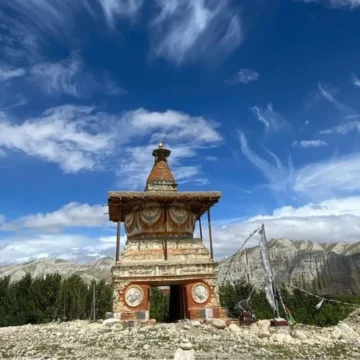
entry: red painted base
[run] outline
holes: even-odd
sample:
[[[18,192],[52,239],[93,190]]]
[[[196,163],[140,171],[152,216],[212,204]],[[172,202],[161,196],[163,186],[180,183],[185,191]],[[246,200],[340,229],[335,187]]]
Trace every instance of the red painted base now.
[[[249,326],[254,323],[256,322],[256,320],[251,312],[244,312],[240,315],[239,322],[240,326]]]
[[[274,319],[270,321],[270,326],[277,327],[285,327],[289,326],[288,321],[283,319]]]

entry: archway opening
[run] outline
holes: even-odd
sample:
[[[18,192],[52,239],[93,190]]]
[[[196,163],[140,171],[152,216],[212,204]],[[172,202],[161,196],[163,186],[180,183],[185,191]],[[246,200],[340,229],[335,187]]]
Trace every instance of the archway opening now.
[[[176,322],[187,318],[186,289],[184,285],[178,284],[174,284],[167,286],[155,286],[151,287],[150,298],[150,318],[154,318],[159,322]]]

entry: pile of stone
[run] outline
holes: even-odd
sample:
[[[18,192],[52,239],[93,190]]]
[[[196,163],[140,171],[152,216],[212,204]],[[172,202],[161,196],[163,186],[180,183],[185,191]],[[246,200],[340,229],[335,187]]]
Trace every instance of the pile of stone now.
[[[186,321],[170,324],[157,324],[153,322],[144,327],[134,323],[126,324],[114,319],[109,319],[95,323],[80,321],[56,324],[30,325],[15,327],[0,328],[0,358],[15,359],[157,359],[185,360],[204,359],[297,359],[360,359],[360,341],[359,324],[356,314],[332,328],[321,328],[298,325],[291,328],[275,328],[270,326],[270,320],[261,320],[248,327],[241,327],[234,323],[229,324],[217,318],[206,324],[195,321]]]

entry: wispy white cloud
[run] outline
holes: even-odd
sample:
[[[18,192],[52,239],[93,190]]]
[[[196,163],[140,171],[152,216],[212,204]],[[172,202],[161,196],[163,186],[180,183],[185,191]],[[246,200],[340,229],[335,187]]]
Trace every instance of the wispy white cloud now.
[[[205,159],[209,161],[215,162],[219,160],[219,158],[215,156],[206,156]]]
[[[127,17],[133,19],[138,15],[143,5],[145,0],[98,0],[102,8],[106,18],[109,25],[114,28],[117,17]]]
[[[360,190],[360,154],[355,153],[347,156],[333,158],[319,162],[311,163],[297,170],[293,186],[294,191],[305,195],[316,200],[337,196],[352,195]]]
[[[200,117],[194,117],[184,113],[170,110],[163,112],[152,112],[142,109],[128,112],[117,116],[102,112],[97,112],[94,107],[65,105],[49,109],[40,116],[15,124],[14,120],[5,114],[0,114],[0,150],[7,151],[18,151],[58,165],[65,173],[76,173],[80,171],[88,171],[101,170],[110,164],[117,172],[121,184],[136,189],[144,186],[146,178],[152,165],[151,153],[159,138],[164,139],[173,151],[171,162],[179,182],[191,181],[202,183],[206,181],[201,175],[201,168],[197,165],[190,164],[186,167],[182,163],[183,158],[190,158],[196,155],[197,149],[218,146],[223,139],[217,129],[219,124]],[[153,145],[137,145],[139,141]]]
[[[7,237],[3,239],[4,245],[0,252],[0,264],[13,263],[19,263],[41,258],[55,258],[78,262],[93,261],[103,256],[114,256],[116,240],[116,235],[112,236],[90,236],[74,234],[60,233],[62,234],[40,234],[36,235],[22,234],[18,234]],[[120,244],[122,251],[126,240],[126,236],[121,236]]]
[[[360,217],[360,196],[352,196],[354,197],[334,198],[330,198],[320,202],[321,203],[310,203],[303,205],[299,207],[287,206],[276,209],[272,212],[272,215],[264,216],[257,216],[251,219],[253,220],[258,219],[276,219],[292,217],[300,217],[304,218],[324,216],[344,216],[342,215],[356,216]]]
[[[327,144],[326,142],[318,139],[316,140],[309,140],[293,141],[292,143],[292,147],[305,148],[313,148],[317,147],[326,146]]]
[[[259,73],[252,69],[241,69],[240,71],[233,75],[228,78],[225,82],[228,84],[233,85],[238,83],[247,84],[251,82],[256,81],[259,77]]]
[[[142,7],[144,0],[79,0],[75,1],[71,0],[30,0],[26,1],[18,0],[3,0],[0,6],[0,9],[10,9],[14,12],[13,19],[19,19],[35,32],[49,33],[56,35],[71,34],[76,23],[77,16],[83,12],[98,20],[102,17],[106,20],[109,26],[113,28],[117,18],[128,18],[132,19],[137,16]]]
[[[155,144],[160,138],[166,140],[167,146],[171,149],[172,153],[170,163],[178,183],[189,181],[203,183],[207,181],[201,175],[201,168],[197,165],[182,165],[182,160],[191,158],[197,153],[197,149],[216,146],[221,143],[222,137],[217,130],[218,124],[200,117],[194,117],[184,113],[168,110],[162,113],[158,112],[150,112],[143,109],[139,109],[135,111],[127,113],[124,117],[127,123],[133,130],[133,132],[139,135],[150,135],[150,141],[151,145],[133,146],[124,148],[118,169],[119,180],[122,186],[129,188],[137,188],[145,185],[146,178],[152,166],[152,162],[149,158]]]
[[[4,65],[0,65],[0,82],[4,82],[10,79],[14,78],[23,77],[26,73],[25,69],[21,68],[12,68],[9,66]]]
[[[320,201],[332,197],[338,197],[354,195],[360,191],[360,154],[356,153],[340,157],[335,156],[323,161],[309,163],[294,170],[291,161],[287,167],[282,164],[281,160],[273,155],[275,166],[252,151],[249,147],[246,139],[244,135],[240,132],[240,144],[243,155],[261,171],[263,175],[268,181],[268,185],[272,190],[285,192],[289,198],[301,198],[310,199],[314,201]]]
[[[277,238],[285,238],[293,240],[304,240],[322,243],[352,243],[360,241],[360,197],[347,197],[343,198],[333,198],[317,203],[311,203],[297,207],[289,206],[276,209],[270,215],[260,214],[245,220],[241,221],[222,227],[213,227],[214,249],[214,253],[217,258],[222,258],[233,254],[239,247],[239,239],[245,240],[252,231],[263,223],[265,224],[268,239]],[[257,240],[253,238],[248,244],[248,247],[258,245]]]
[[[219,126],[219,124],[208,120],[200,116],[191,116],[185,113],[169,110],[162,112],[150,112],[142,108],[135,111],[128,112],[124,118],[131,122],[132,126],[139,132],[148,133],[158,131],[153,136],[153,140],[156,141],[160,138],[165,138],[169,141],[179,139],[183,139],[196,145],[217,142],[221,141],[221,136],[216,130]]]
[[[100,159],[112,149],[114,140],[110,133],[94,133],[94,128],[96,129],[102,122],[111,120],[108,114],[96,113],[92,107],[86,107],[65,105],[59,107],[50,109],[44,112],[40,117],[27,120],[21,124],[14,124],[10,118],[4,116],[0,121],[0,148],[7,150],[19,151],[39,158],[49,162],[58,164],[64,172],[71,173],[77,172],[81,170],[92,170],[99,166]]]
[[[0,230],[11,231],[17,231],[23,229],[28,229],[40,231],[54,232],[58,232],[67,228],[76,227],[80,227],[84,228],[89,227],[99,227],[104,226],[109,222],[108,218],[104,213],[106,212],[106,208],[100,205],[81,204],[76,202],[71,202],[52,212],[27,215],[10,222],[3,221],[2,226],[0,226]]]
[[[47,94],[62,93],[74,96],[79,96],[83,95],[83,91],[89,87],[81,81],[82,62],[78,56],[74,56],[67,60],[55,63],[40,63],[33,66],[30,72],[31,80],[36,82]],[[94,84],[90,83],[90,88]],[[85,79],[86,82],[89,79]]]
[[[352,76],[352,81],[354,86],[359,87],[360,87],[360,80],[357,76],[357,75],[353,73]]]
[[[274,110],[272,104],[267,104],[266,108],[255,106],[250,109],[257,119],[259,121],[263,124],[265,128],[265,132],[268,133],[278,132],[285,129],[289,127],[289,122],[281,115]]]
[[[87,96],[95,92],[105,92],[110,95],[118,95],[125,92],[106,76],[100,81],[95,80],[93,76],[84,69],[84,64],[81,58],[77,53],[73,53],[69,58],[58,62],[47,62],[39,63],[31,67],[29,76],[30,80],[40,86],[44,92],[50,95],[57,94],[65,94],[77,97]]]
[[[322,85],[319,81],[318,87],[321,95],[337,109],[342,113],[347,114],[353,114],[354,110],[348,106],[344,104],[337,99],[335,97],[330,91],[331,90],[326,89],[324,85]]]
[[[330,128],[323,130],[318,133],[322,134],[334,134],[345,135],[353,131],[355,131],[360,132],[360,121],[354,121],[344,124],[340,125]]]
[[[272,164],[268,161],[258,155],[249,148],[248,142],[245,136],[242,132],[239,132],[239,139],[242,152],[244,156],[260,170],[264,177],[268,180],[269,184],[268,184],[273,190],[285,192],[288,187],[292,172],[292,166],[286,167],[283,166],[279,158],[272,152],[268,151],[269,155],[273,158],[275,164]]]
[[[163,57],[178,64],[199,58],[211,58],[216,61],[227,56],[237,48],[243,40],[243,33],[238,8],[231,5],[229,0],[200,0],[196,1],[188,0],[155,0],[154,5],[154,12],[148,17],[152,42],[152,53],[156,56]],[[81,16],[88,16],[99,22],[104,21],[112,31],[116,31],[117,20],[124,19],[134,21],[140,16],[145,4],[145,0],[80,0],[76,1],[68,0],[31,0],[27,1],[15,0],[3,0],[0,5],[0,10],[5,10],[0,16],[0,20],[8,30],[10,34],[3,46],[5,52],[20,59],[33,58],[45,44],[49,36],[56,37],[60,39],[67,39],[74,34],[78,25],[77,19]],[[26,39],[28,43],[26,53],[22,47]],[[17,46],[15,46],[9,36],[16,40]]]
[[[338,8],[347,7],[351,9],[356,9],[354,8],[360,7],[360,0],[299,0],[307,3],[317,3],[326,5],[334,8]]]
[[[164,57],[178,64],[179,64],[204,54],[210,55],[209,53],[210,47],[212,55],[221,56],[226,56],[236,49],[241,43],[243,39],[243,33],[239,15],[236,10],[231,8],[227,0],[210,1],[206,0],[200,0],[196,1],[188,0],[156,0],[156,5],[158,10],[158,14],[152,21],[153,43],[153,50],[156,56]]]

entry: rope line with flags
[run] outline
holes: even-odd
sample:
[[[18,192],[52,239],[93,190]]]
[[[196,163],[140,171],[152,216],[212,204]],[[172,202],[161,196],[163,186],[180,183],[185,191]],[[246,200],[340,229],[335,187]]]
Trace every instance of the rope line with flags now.
[[[223,280],[225,284],[226,281],[230,271],[231,265],[237,254],[239,254],[242,250],[246,244],[257,232],[261,230],[262,227],[258,227],[260,228],[255,229],[245,240],[241,246],[240,249],[235,252],[232,256],[225,260],[226,261],[228,262],[226,270],[224,273]]]
[[[360,305],[358,304],[346,302],[334,299],[329,299],[324,297],[310,292],[295,285],[291,284],[280,277],[277,276],[277,277],[283,284],[296,289],[309,295],[317,298],[321,300],[320,301],[315,307],[319,310],[322,306],[324,302],[331,302],[338,303],[344,305],[351,306],[355,307],[360,308]]]

